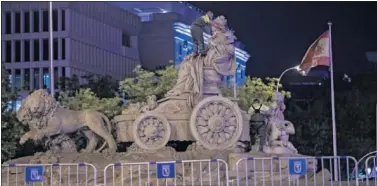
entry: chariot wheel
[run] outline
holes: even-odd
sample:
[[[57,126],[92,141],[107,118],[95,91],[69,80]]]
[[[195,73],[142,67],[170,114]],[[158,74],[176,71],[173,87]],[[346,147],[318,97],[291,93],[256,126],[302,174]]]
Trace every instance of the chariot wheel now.
[[[171,128],[169,123],[167,119],[162,115],[157,113],[150,112],[142,115],[134,122],[133,127],[133,138],[136,144],[141,148],[147,150],[157,150],[163,148],[168,142],[170,138],[171,134]]]
[[[206,148],[210,150],[223,149],[229,148],[235,144],[239,139],[242,133],[243,122],[242,118],[242,114],[240,109],[237,104],[234,103],[230,100],[224,97],[216,96],[206,98],[199,102],[194,108],[191,115],[190,122],[190,127],[191,133],[196,141],[197,141]]]

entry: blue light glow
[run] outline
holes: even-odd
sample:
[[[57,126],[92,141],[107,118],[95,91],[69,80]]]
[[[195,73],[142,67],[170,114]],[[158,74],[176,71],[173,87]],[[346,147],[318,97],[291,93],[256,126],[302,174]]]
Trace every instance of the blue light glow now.
[[[50,87],[50,79],[48,71],[47,73],[46,71],[43,75],[43,86],[47,89],[51,88]]]
[[[173,23],[173,28],[175,32],[175,60],[176,66],[179,66],[180,64],[183,60],[185,56],[192,53],[193,45],[193,43],[190,32],[190,26],[179,22],[175,22],[177,23]],[[235,51],[237,67],[236,78],[237,85],[241,85],[244,83],[245,77],[246,63],[250,56],[247,52],[236,47]],[[224,77],[223,80],[225,84],[229,84],[233,81],[231,77]],[[204,36],[205,44],[208,44],[208,40],[211,36],[205,33],[204,32]]]

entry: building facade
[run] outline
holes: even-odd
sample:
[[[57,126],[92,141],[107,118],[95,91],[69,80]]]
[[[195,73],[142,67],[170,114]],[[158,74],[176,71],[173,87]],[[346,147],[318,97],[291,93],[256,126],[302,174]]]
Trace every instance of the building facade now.
[[[142,28],[140,33],[139,42],[140,59],[143,66],[149,69],[154,69],[159,66],[169,65],[170,62],[174,62],[177,67],[183,60],[185,56],[191,54],[193,46],[193,43],[190,32],[190,25],[195,19],[204,14],[203,11],[187,3],[181,2],[111,2],[114,4],[139,15],[142,21]],[[242,45],[239,41],[236,46],[236,61],[238,65],[236,76],[236,80],[238,84],[242,84],[245,79],[246,64],[250,56],[247,52],[243,50]],[[225,77],[223,82],[232,82],[231,77]],[[210,36],[205,33],[205,41],[206,45]]]
[[[53,62],[54,70],[55,88],[58,89],[57,80],[61,77],[69,77],[75,73],[78,77],[86,74],[109,75],[115,79],[120,80],[128,76],[132,75],[132,71],[140,62],[138,50],[138,36],[141,27],[141,23],[140,19],[137,15],[106,2],[53,2],[52,20],[53,38]],[[43,88],[50,89],[50,57],[49,24],[49,2],[2,2],[2,62],[9,73],[12,85],[25,90],[24,97],[30,90]]]

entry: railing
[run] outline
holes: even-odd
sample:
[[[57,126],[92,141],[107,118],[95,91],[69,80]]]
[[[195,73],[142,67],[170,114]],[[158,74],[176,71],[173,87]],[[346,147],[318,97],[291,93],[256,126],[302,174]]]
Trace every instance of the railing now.
[[[2,165],[1,175],[2,179],[1,184],[3,186],[11,186],[28,185],[32,184],[33,186],[42,185],[74,185],[97,186],[97,169],[92,164],[84,163],[57,163],[55,164],[16,164]]]
[[[237,186],[245,185],[260,186],[272,186],[276,185],[280,186],[285,185],[321,185],[326,186],[335,184],[340,185],[345,184],[350,185],[352,181],[358,186],[358,180],[353,181],[349,174],[353,169],[357,169],[357,163],[355,158],[351,157],[329,157],[272,157],[254,158],[252,157],[240,159],[236,164],[236,176],[235,180]],[[337,161],[337,168],[338,177],[342,179],[338,181],[334,181],[334,162]]]
[[[359,179],[353,177],[350,173],[353,171],[358,172],[358,164],[355,158],[347,156],[325,156],[323,157],[254,157],[242,158],[232,165],[234,171],[230,171],[227,162],[221,159],[187,160],[122,163],[116,163],[107,165],[103,170],[103,174],[98,175],[96,167],[92,164],[84,163],[34,164],[11,164],[2,166],[2,178],[1,185],[7,186],[32,185],[43,185],[110,186],[155,186],[164,185],[219,186],[297,186],[295,185],[307,186],[353,185],[359,186]],[[367,167],[372,164],[376,168],[376,157],[373,156],[366,159],[365,165]],[[373,180],[366,180],[366,185],[377,185],[376,176]],[[339,180],[334,181],[334,172],[338,173]],[[337,167],[334,166],[334,162],[337,162]],[[337,171],[333,171],[336,167]],[[101,183],[98,182],[99,178]]]
[[[141,186],[158,185],[191,185],[195,186],[199,185],[228,186],[228,165],[224,160],[218,159],[208,160],[181,160],[173,161],[151,162],[125,163],[117,163],[106,166],[104,170],[104,186],[115,186],[136,185]]]
[[[370,156],[366,159],[365,164],[365,172],[366,178],[365,178],[367,186],[372,185],[376,186],[377,184],[377,166],[376,162],[377,160],[377,156]]]

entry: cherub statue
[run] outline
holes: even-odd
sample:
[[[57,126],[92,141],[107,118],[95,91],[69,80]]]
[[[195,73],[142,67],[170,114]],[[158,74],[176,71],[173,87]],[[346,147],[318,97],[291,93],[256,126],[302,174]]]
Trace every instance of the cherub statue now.
[[[285,120],[281,120],[275,119],[277,120],[272,120],[269,126],[268,146],[264,148],[264,152],[266,153],[273,154],[297,154],[298,152],[297,150],[289,140],[289,136],[295,134],[295,130],[294,125],[289,121]]]

